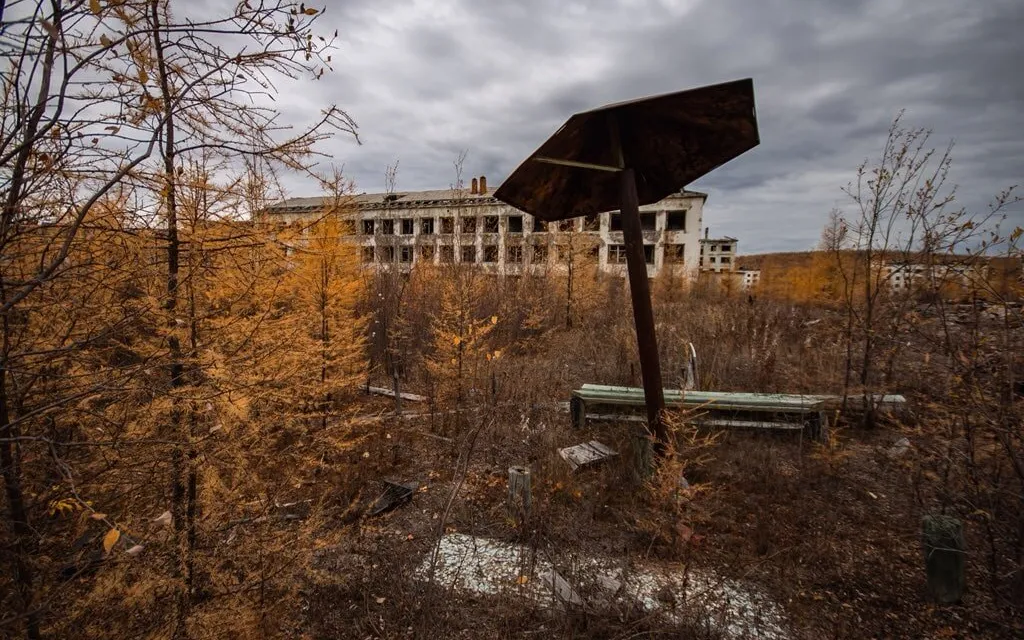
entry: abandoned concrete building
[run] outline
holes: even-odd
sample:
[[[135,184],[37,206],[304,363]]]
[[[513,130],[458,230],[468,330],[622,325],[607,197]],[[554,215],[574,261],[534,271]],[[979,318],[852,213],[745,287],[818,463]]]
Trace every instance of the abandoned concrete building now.
[[[626,275],[626,257],[620,217],[616,211],[547,224],[494,198],[485,177],[473,178],[468,189],[447,189],[415,192],[367,193],[352,196],[353,240],[361,246],[362,261],[368,265],[408,269],[419,263],[443,264],[468,262],[494,274],[540,274],[552,270],[564,270],[569,260],[592,259],[607,273]],[[693,279],[700,268],[699,246],[703,207],[707,194],[683,190],[656,203],[640,207],[648,274],[651,278],[665,271]],[[291,198],[266,208],[265,219],[277,224],[294,224],[316,220],[324,211],[325,199],[320,197]]]
[[[704,237],[700,239],[700,254],[699,267],[701,271],[708,271],[716,273],[725,272],[731,272],[735,270],[738,239],[732,237],[724,236],[720,238],[709,238],[709,228],[706,227]]]

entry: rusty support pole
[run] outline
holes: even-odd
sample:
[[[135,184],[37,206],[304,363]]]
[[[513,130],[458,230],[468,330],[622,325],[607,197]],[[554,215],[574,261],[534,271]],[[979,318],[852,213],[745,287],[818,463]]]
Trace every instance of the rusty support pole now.
[[[663,453],[668,441],[668,434],[662,420],[665,404],[659,358],[644,250],[634,169],[625,168],[620,171],[620,207],[627,262],[629,283],[648,419],[648,428],[657,440],[654,447],[657,453]]]

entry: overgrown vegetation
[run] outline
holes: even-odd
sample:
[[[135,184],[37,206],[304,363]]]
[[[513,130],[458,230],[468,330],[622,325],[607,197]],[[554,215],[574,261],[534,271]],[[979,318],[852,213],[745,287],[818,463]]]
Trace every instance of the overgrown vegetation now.
[[[850,399],[825,443],[801,444],[786,436],[698,432],[687,415],[669,416],[674,442],[651,479],[637,479],[630,452],[644,434],[635,422],[597,424],[574,434],[560,405],[583,382],[640,386],[626,282],[600,274],[586,235],[553,230],[564,263],[547,274],[502,278],[460,265],[367,271],[346,236],[353,228],[352,186],[338,173],[318,177],[327,205],[304,220],[276,226],[258,215],[278,194],[278,170],[312,171],[316,143],[332,133],[355,134],[354,122],[335,108],[291,138],[259,104],[275,82],[320,76],[329,63],[330,40],[312,31],[318,10],[289,3],[240,3],[232,15],[197,23],[178,18],[166,0],[8,3],[3,74],[0,207],[0,454],[5,496],[0,542],[0,635],[15,637],[497,637],[515,635],[626,637],[682,632],[698,638],[722,635],[693,607],[671,623],[633,607],[587,605],[568,615],[536,610],[514,594],[475,601],[414,573],[445,533],[460,532],[523,543],[560,567],[594,556],[681,572],[704,568],[760,585],[785,609],[794,637],[1019,635],[1024,581],[1024,435],[1021,424],[1024,332],[1020,303],[1020,229],[1002,230],[1000,212],[1015,200],[1006,191],[981,215],[960,209],[946,183],[952,154],[933,155],[925,132],[894,124],[879,159],[862,166],[849,190],[853,207],[830,216],[820,250],[778,269],[763,259],[764,287],[752,295],[719,294],[665,275],[652,285],[665,384],[681,387],[691,341],[698,348],[702,389],[840,394]],[[953,513],[966,523],[971,588],[963,604],[938,610],[926,601],[918,528],[922,514]],[[623,455],[597,470],[572,475],[555,450],[591,438],[606,442]],[[530,518],[518,523],[505,511],[506,472],[514,463],[530,466],[534,484]],[[364,515],[385,476],[422,483],[411,505],[375,519]],[[914,410],[898,418],[853,410],[880,393],[904,393]],[[426,403],[403,405],[361,393],[365,383],[424,394]],[[894,290],[894,263],[925,266],[912,286]]]

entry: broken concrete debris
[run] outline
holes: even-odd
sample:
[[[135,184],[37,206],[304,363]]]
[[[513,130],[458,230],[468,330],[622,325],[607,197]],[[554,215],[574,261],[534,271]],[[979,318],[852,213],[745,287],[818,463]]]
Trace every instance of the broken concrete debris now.
[[[908,451],[911,445],[909,439],[905,437],[901,437],[888,449],[888,455],[893,458],[901,457],[903,455]]]
[[[368,511],[368,515],[373,516],[379,515],[391,510],[411,500],[413,493],[419,488],[419,483],[414,481],[403,483],[399,483],[388,480],[383,481],[385,488],[384,492],[377,499]]]
[[[595,465],[619,454],[615,451],[596,440],[585,443],[564,448],[559,450],[559,455],[568,462],[572,470],[575,471],[582,467]]]
[[[637,607],[647,613],[664,617],[669,623],[696,622],[718,631],[725,637],[783,640],[789,637],[781,608],[752,585],[721,577],[709,571],[689,569],[677,564],[638,563],[626,569],[610,558],[590,557],[562,557],[557,569],[549,556],[539,549],[496,540],[453,533],[441,537],[435,554],[427,554],[413,576],[419,580],[434,580],[439,587],[462,593],[480,595],[518,595],[542,607],[566,608],[587,605],[603,608],[625,604]]]

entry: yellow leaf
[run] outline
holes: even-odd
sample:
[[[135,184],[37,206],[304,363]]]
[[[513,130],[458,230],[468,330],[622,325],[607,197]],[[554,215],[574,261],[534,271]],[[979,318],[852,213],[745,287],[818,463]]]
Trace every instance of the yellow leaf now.
[[[101,5],[99,0],[90,0],[90,8],[92,12],[98,16],[101,12]]]
[[[304,11],[305,15],[312,16],[317,14],[319,10],[309,7],[311,8],[306,8]]]
[[[140,83],[145,84],[148,82],[148,74],[144,68],[140,67],[138,71],[138,76]]]
[[[516,580],[516,584],[523,585],[527,583],[529,579],[528,576],[524,575],[520,575]]]
[[[454,346],[458,346],[461,342],[461,338],[457,336],[453,338],[453,344]]]
[[[494,353],[494,358],[497,359],[501,357],[502,353],[502,351],[500,350],[495,350]]]
[[[116,529],[110,529],[103,539],[103,547],[105,552],[108,553],[118,541],[120,537],[120,532]]]
[[[496,325],[498,321],[498,317],[495,315],[491,317],[491,323],[492,325]]]
[[[91,513],[90,518],[94,520],[102,520],[106,518],[106,514],[105,514],[97,512],[92,514]]]

